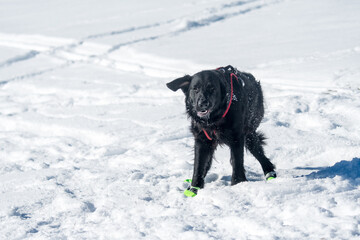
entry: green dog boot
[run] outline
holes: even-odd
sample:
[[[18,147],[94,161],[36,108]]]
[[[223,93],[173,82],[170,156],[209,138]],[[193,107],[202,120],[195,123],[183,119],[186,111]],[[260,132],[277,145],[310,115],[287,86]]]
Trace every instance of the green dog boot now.
[[[190,186],[187,188],[188,189],[184,191],[184,195],[188,197],[194,197],[196,196],[199,189],[201,188],[198,187]],[[190,184],[192,183],[192,179],[187,179],[183,182],[191,183]]]
[[[270,180],[275,179],[277,176],[275,171],[270,171],[272,172],[268,172],[265,176],[265,178],[267,181]]]

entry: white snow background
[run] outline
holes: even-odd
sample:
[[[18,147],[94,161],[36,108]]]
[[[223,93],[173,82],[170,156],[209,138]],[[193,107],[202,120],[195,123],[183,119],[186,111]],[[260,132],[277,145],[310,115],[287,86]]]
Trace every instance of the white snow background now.
[[[158,0],[147,1],[43,0],[0,0],[0,239],[360,239],[360,0],[188,0],[180,1]],[[181,91],[174,93],[164,85],[175,78],[229,64],[251,73],[262,83],[266,103],[266,114],[260,129],[268,136],[266,153],[277,167],[278,179],[265,182],[259,163],[248,153],[245,160],[248,182],[230,186],[231,167],[227,147],[219,148],[203,189],[195,198],[187,198],[182,194],[187,185],[182,182],[192,176],[193,144]]]

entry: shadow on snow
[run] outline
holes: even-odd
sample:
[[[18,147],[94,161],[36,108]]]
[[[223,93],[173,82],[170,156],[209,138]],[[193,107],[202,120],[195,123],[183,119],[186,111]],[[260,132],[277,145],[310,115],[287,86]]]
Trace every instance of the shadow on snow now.
[[[333,178],[337,176],[339,176],[355,184],[357,182],[360,184],[360,181],[356,181],[354,181],[358,179],[360,180],[360,158],[354,158],[350,161],[346,161],[344,160],[337,163],[330,167],[308,168],[297,168],[295,169],[300,169],[317,170],[317,171],[305,176],[306,178],[311,179]]]

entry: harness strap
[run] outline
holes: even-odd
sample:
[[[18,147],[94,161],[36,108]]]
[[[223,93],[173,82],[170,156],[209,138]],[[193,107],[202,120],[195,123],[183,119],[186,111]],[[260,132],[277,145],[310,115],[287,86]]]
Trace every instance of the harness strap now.
[[[231,87],[230,98],[229,103],[226,110],[222,116],[223,119],[227,114],[231,106],[233,97],[233,77],[235,77],[237,81],[238,81],[238,80],[237,76],[233,73],[231,73],[230,76],[230,81]]]
[[[208,140],[212,141],[213,140],[210,136],[205,129],[202,129],[204,133]],[[216,135],[216,131],[214,129],[213,134]]]
[[[209,135],[205,129],[203,129],[203,131],[208,140],[212,141],[212,139]]]
[[[233,78],[234,76],[237,81],[239,84],[239,80],[237,76],[232,72],[230,75],[230,84],[231,88],[230,95],[230,99],[227,108],[222,116],[222,118],[225,118],[231,106],[233,97]],[[202,129],[205,135],[209,141],[211,141],[213,140],[204,128]],[[217,68],[216,70],[225,69],[223,68]],[[216,134],[216,132],[214,129],[214,134]]]

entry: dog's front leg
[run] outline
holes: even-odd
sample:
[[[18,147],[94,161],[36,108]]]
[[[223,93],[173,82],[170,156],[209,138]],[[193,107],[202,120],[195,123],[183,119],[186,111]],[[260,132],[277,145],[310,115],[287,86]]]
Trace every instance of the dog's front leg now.
[[[192,186],[202,188],[204,187],[204,179],[207,173],[211,166],[213,155],[216,148],[216,144],[211,141],[200,139],[195,139],[195,150],[194,169],[192,181]]]
[[[231,182],[231,185],[234,185],[240,182],[247,181],[245,174],[244,163],[244,147],[245,139],[244,135],[240,135],[240,136],[235,138],[230,145],[231,153],[231,163],[233,170]]]

